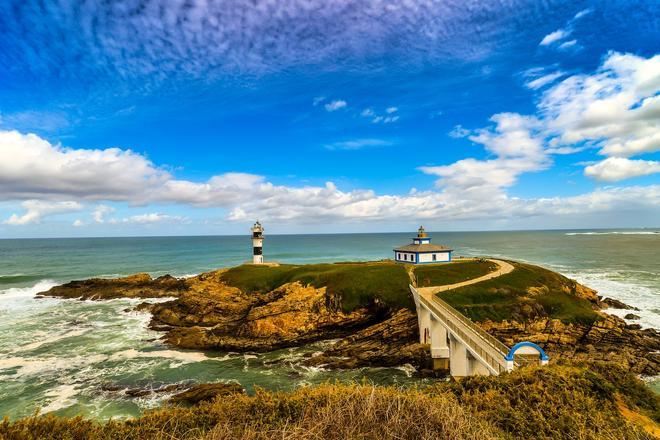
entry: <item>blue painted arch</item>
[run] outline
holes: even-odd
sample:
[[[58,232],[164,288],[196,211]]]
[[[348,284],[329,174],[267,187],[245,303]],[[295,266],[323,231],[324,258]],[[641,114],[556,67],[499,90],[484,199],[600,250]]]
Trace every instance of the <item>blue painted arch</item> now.
[[[543,362],[549,360],[549,358],[542,348],[538,345],[534,343],[528,341],[524,341],[518,343],[513,346],[505,357],[505,360],[510,361],[514,361],[514,356],[516,351],[523,347],[529,347],[533,348],[539,352],[540,358]]]

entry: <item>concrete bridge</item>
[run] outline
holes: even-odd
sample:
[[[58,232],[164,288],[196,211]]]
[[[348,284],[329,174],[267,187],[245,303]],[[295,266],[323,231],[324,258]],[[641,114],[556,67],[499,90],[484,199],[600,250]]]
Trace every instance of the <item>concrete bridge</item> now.
[[[521,364],[516,359],[516,354],[528,359],[533,356],[542,366],[548,362],[548,357],[539,345],[529,342],[521,342],[510,348],[481,328],[447,303],[436,296],[437,291],[449,290],[440,286],[433,288],[416,288],[410,285],[417,311],[421,344],[430,344],[434,369],[449,369],[451,376],[460,377],[475,375],[497,375],[503,372],[509,372]],[[482,281],[510,272],[514,268],[510,264],[496,260],[490,260],[499,265],[501,269],[492,274],[452,286],[453,288]]]

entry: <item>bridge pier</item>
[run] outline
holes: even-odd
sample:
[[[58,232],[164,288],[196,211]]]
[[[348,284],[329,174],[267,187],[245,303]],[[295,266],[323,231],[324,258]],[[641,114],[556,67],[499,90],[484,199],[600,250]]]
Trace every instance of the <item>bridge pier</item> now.
[[[420,343],[425,344],[429,344],[431,341],[431,312],[427,308],[423,307],[417,307],[418,314]]]
[[[450,356],[449,362],[450,370],[451,377],[464,377],[469,375],[468,364],[468,356],[467,347],[453,335],[450,334],[450,348],[449,352]]]
[[[468,373],[470,376],[479,375],[491,375],[491,373],[486,366],[479,361],[468,351],[467,353],[468,363]]]
[[[430,324],[431,322],[431,356],[433,360],[433,370],[448,370],[450,361],[450,349],[448,343],[448,334],[447,330],[435,316],[431,315]]]

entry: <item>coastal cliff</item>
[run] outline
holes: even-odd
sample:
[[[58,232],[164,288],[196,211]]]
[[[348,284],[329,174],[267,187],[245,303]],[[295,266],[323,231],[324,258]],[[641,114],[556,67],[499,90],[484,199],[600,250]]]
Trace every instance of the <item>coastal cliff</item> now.
[[[305,364],[335,368],[355,368],[363,366],[390,366],[410,364],[421,371],[429,365],[428,347],[419,343],[417,320],[407,286],[409,279],[404,266],[383,262],[264,267],[248,265],[205,273],[184,280],[167,276],[153,279],[146,273],[113,280],[99,279],[73,282],[53,288],[41,295],[98,300],[121,297],[142,298],[173,297],[170,301],[138,306],[152,313],[151,328],[164,332],[163,340],[175,347],[189,349],[231,351],[268,351],[322,340],[339,339],[323,351],[305,360]],[[527,264],[514,263],[516,269],[510,274],[471,286],[442,293],[444,299],[507,345],[523,340],[535,342],[542,346],[552,359],[613,361],[637,373],[654,376],[660,372],[660,334],[652,329],[643,330],[603,311],[609,301],[603,301],[595,291],[548,270]]]

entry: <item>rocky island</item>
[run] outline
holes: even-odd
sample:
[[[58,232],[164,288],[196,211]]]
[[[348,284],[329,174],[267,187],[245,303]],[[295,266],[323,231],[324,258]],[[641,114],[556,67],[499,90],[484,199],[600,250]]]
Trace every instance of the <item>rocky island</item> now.
[[[428,351],[419,341],[416,315],[408,286],[411,282],[420,286],[451,284],[486,274],[495,269],[488,260],[470,260],[415,268],[386,261],[377,262],[263,266],[247,265],[205,273],[184,280],[166,276],[153,279],[146,273],[123,278],[74,281],[51,289],[40,295],[99,300],[121,297],[140,298],[173,298],[165,303],[140,305],[152,313],[151,328],[162,331],[164,341],[175,347],[187,349],[225,351],[267,351],[329,339],[339,340],[323,353],[307,360],[308,364],[334,368],[348,368],[410,364],[421,370],[428,366]],[[639,374],[655,375],[660,373],[660,334],[653,329],[642,329],[606,312],[612,301],[599,297],[595,291],[552,271],[533,265],[511,262],[515,268],[511,273],[479,283],[438,293],[442,298],[509,346],[522,339],[540,344],[553,359],[613,361]]]
[[[659,435],[660,399],[639,380],[639,375],[657,375],[660,371],[660,334],[606,313],[606,308],[626,306],[600,297],[595,291],[557,273],[533,265],[510,261],[511,272],[473,284],[464,281],[484,277],[497,269],[492,260],[472,259],[419,267],[389,261],[301,265],[246,265],[214,271],[183,279],[139,274],[123,278],[75,281],[41,292],[40,296],[101,301],[120,297],[165,299],[155,303],[146,302],[136,307],[151,314],[150,328],[162,332],[162,340],[173,347],[195,350],[261,352],[332,339],[322,352],[311,354],[301,362],[307,365],[341,369],[411,364],[421,376],[432,373],[428,345],[420,344],[415,306],[408,286],[460,286],[438,291],[437,295],[508,346],[523,338],[541,345],[551,357],[551,366],[521,368],[499,376],[467,377],[457,381],[433,381],[417,390],[368,385],[325,385],[288,392],[259,391],[249,396],[236,384],[201,384],[177,390],[169,405],[131,421],[97,422],[78,418],[63,419],[50,415],[0,423],[0,438],[68,438],[74,433],[80,438],[151,438],[167,432],[167,438],[344,438],[353,437],[370,438],[382,429],[397,438],[617,438],[632,439],[655,438]]]

